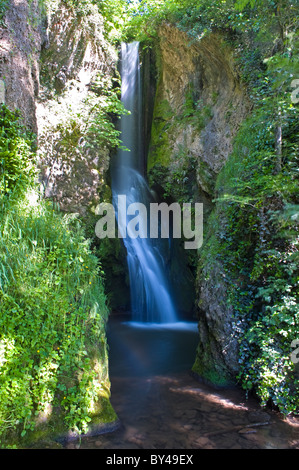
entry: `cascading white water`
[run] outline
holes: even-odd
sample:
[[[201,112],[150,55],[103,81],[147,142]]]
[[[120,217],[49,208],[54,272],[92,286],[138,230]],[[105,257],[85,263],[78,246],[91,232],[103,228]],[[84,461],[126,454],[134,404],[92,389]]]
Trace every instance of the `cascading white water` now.
[[[117,153],[112,172],[112,180],[113,200],[117,215],[117,206],[118,196],[126,196],[127,207],[133,203],[141,203],[148,207],[153,200],[150,190],[141,173],[143,163],[142,132],[142,95],[139,56],[139,42],[134,42],[130,44],[122,44],[121,57],[121,72],[122,82],[121,97],[124,107],[131,113],[122,117],[120,126],[122,143],[129,151],[120,149]],[[171,323],[176,322],[176,313],[169,290],[169,286],[165,272],[165,265],[161,251],[159,239],[141,238],[132,238],[128,236],[123,239],[127,252],[127,259],[130,279],[131,299],[131,305],[133,320],[139,322],[164,323]],[[143,229],[141,220],[139,226],[139,232]],[[127,216],[127,224],[132,217]],[[144,220],[144,227],[148,222]]]

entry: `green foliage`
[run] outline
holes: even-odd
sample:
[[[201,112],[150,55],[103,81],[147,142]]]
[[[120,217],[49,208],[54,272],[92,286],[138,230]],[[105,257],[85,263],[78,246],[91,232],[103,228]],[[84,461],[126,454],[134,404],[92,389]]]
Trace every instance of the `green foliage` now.
[[[35,175],[35,170],[32,150],[33,146],[33,137],[29,132],[25,131],[20,122],[18,114],[11,112],[5,105],[1,105],[0,110],[0,194],[6,194],[10,192],[15,188],[26,187],[33,179]]]
[[[213,116],[211,107],[207,105],[204,106],[201,99],[196,100],[194,97],[194,92],[191,86],[186,93],[185,101],[183,109],[182,116],[178,116],[178,119],[182,120],[186,123],[192,123],[199,132],[205,127],[207,123]]]
[[[63,216],[55,211],[50,203],[41,199],[38,191],[30,179],[29,185],[24,161],[28,151],[27,146],[18,146],[21,164],[18,168],[18,180],[12,179],[9,197],[2,193],[2,210],[0,216],[0,366],[0,440],[5,443],[28,437],[28,432],[36,428],[40,416],[47,416],[52,427],[60,416],[63,421],[62,429],[85,432],[93,415],[100,416],[102,421],[111,419],[111,409],[107,408],[109,389],[105,327],[108,312],[101,279],[102,272],[97,259],[91,252],[90,247],[78,220],[70,215]],[[22,131],[16,123],[16,116],[6,111],[6,137],[8,141]],[[11,118],[11,129],[9,129],[9,118]],[[11,175],[11,166],[7,172]]]
[[[292,341],[298,338],[299,324],[298,294],[299,289],[298,262],[298,195],[297,188],[298,154],[297,109],[291,98],[290,82],[297,65],[293,56],[277,54],[267,61],[267,71],[255,82],[256,86],[251,92],[255,106],[251,116],[245,120],[235,140],[233,153],[219,175],[216,186],[218,195],[215,212],[209,223],[209,229],[212,233],[202,252],[203,271],[208,273],[214,262],[221,262],[227,284],[228,301],[235,311],[234,329],[240,340],[240,371],[238,379],[246,391],[255,390],[263,405],[270,403],[286,414],[299,410],[299,382],[295,367],[290,358]],[[281,148],[277,147],[277,130],[280,126],[283,136]],[[279,157],[280,163],[278,172],[276,163]]]
[[[74,9],[77,15],[85,17],[94,13],[96,8],[104,17],[104,27],[106,36],[110,42],[130,41],[136,39],[140,41],[145,45],[150,44],[157,36],[157,32],[161,24],[165,21],[175,24],[189,35],[192,39],[197,40],[201,35],[214,30],[236,31],[247,33],[250,29],[264,37],[269,36],[269,32],[275,30],[282,38],[295,24],[297,20],[297,0],[291,2],[284,0],[275,1],[271,0],[225,0],[220,2],[216,0],[137,0],[109,0],[105,1],[97,0],[65,0],[62,2]],[[39,0],[50,6],[58,0]],[[54,5],[54,9],[58,7]]]
[[[6,12],[8,8],[9,4],[9,0],[1,0],[0,3],[0,26],[4,25],[3,24],[3,19]]]
[[[76,0],[39,0],[39,7],[42,12],[48,11],[53,12],[58,9],[61,4],[73,10],[77,17],[78,18],[82,17],[86,17],[91,14],[95,12],[94,7],[94,1],[90,0],[80,0],[82,1]]]
[[[100,371],[103,376],[98,377],[92,366],[92,347],[98,345],[105,364],[105,331],[104,326],[107,313],[104,294],[98,275],[97,259],[90,254],[88,244],[84,239],[82,231],[70,217],[63,218],[43,202],[38,202],[33,208],[30,196],[20,204],[11,206],[1,221],[1,274],[0,279],[1,315],[0,324],[2,352],[0,397],[2,422],[1,434],[20,425],[24,436],[26,430],[34,429],[34,416],[46,412],[51,406],[61,406],[64,413],[67,428],[84,431],[90,418],[92,403],[100,392],[107,397],[107,371]]]
[[[93,84],[92,89],[95,93],[95,97],[91,97],[87,100],[87,104],[91,105],[91,111],[84,134],[87,136],[87,145],[92,148],[104,146],[112,149],[121,148],[120,133],[115,126],[115,122],[123,115],[127,113],[120,99],[120,84],[118,79],[114,79],[112,80],[100,74],[98,74],[97,78]]]
[[[269,0],[240,0],[236,2],[232,0],[225,0],[220,2],[216,0],[206,0],[202,1],[194,0],[168,0],[164,1],[158,0],[142,0],[133,8],[128,16],[122,34],[122,38],[136,38],[146,44],[156,39],[160,25],[165,21],[172,23],[187,33],[191,40],[197,40],[205,34],[216,30],[234,34],[239,33],[247,35],[247,40],[251,41],[248,32],[253,33],[265,42],[273,42],[273,37],[284,41],[289,39],[289,31],[294,31],[298,22],[298,0],[281,0],[277,1]]]
[[[146,43],[156,38],[159,27],[164,21],[171,22],[187,32],[190,37],[198,37],[198,35],[211,30],[216,24],[224,26],[228,20],[229,12],[231,12],[232,2],[221,2],[220,4],[214,0],[209,0],[204,2],[200,2],[192,0],[186,0],[182,1],[170,0],[163,1],[159,0],[143,0],[138,4],[134,13],[128,20],[125,33],[128,37],[134,37],[143,42]]]
[[[133,0],[129,1],[123,0],[108,0],[104,2],[100,0],[95,0],[95,2],[98,6],[99,10],[103,16],[105,20],[105,29],[108,40],[113,43],[121,41],[123,38],[123,33],[126,27],[128,19],[129,19],[135,8],[135,5],[139,3],[138,0]]]
[[[267,29],[268,33],[274,30],[279,33],[280,37],[282,40],[286,39],[286,33],[292,30],[294,31],[298,26],[298,17],[297,13],[298,9],[298,0],[237,0],[233,8],[240,13],[253,27],[258,34],[262,29],[262,36]]]

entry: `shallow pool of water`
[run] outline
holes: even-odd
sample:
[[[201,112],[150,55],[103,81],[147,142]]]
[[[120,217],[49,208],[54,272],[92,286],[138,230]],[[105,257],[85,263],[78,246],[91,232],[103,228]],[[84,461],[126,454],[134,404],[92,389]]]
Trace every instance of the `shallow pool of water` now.
[[[110,352],[111,402],[121,422],[121,427],[114,433],[83,439],[80,444],[72,443],[69,447],[79,447],[83,449],[263,449],[278,449],[299,448],[299,419],[293,418],[284,419],[277,413],[270,410],[261,408],[254,398],[247,399],[241,389],[217,390],[194,379],[190,374],[194,360],[198,337],[196,323],[183,323],[174,325],[142,325],[113,319],[109,322],[108,337]]]
[[[140,377],[166,374],[190,370],[193,364],[195,357],[195,353],[198,342],[198,336],[197,323],[188,322],[168,323],[164,324],[142,323],[110,320],[107,333],[109,345],[110,369],[110,377]]]

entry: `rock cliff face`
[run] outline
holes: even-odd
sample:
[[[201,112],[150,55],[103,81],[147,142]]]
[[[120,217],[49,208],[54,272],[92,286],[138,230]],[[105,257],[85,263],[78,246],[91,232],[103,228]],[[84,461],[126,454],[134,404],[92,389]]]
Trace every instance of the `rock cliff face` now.
[[[245,92],[240,82],[230,47],[220,35],[212,34],[195,42],[191,43],[187,36],[172,26],[165,25],[160,31],[159,55],[158,64],[159,76],[153,125],[152,138],[148,164],[149,170],[158,164],[169,168],[170,172],[169,176],[183,166],[184,156],[195,164],[196,179],[197,185],[201,192],[211,197],[214,193],[214,185],[216,177],[231,151],[233,139],[240,125],[248,110],[248,104],[245,98]]]
[[[117,52],[108,44],[103,35],[103,18],[95,11],[84,18],[63,5],[47,18],[39,9],[37,0],[27,2],[12,0],[5,18],[6,27],[1,29],[0,64],[0,78],[5,86],[5,100],[10,108],[19,108],[26,124],[38,135],[40,160],[45,196],[54,199],[62,210],[77,213],[89,218],[100,199],[110,199],[110,190],[106,183],[106,173],[109,167],[110,150],[108,145],[90,146],[86,138],[88,124],[101,97],[101,89],[112,89],[117,67]],[[222,35],[214,33],[191,42],[186,35],[173,26],[164,23],[159,32],[159,41],[155,50],[157,77],[154,110],[150,104],[147,114],[153,114],[150,133],[148,120],[145,140],[149,148],[147,164],[150,183],[160,196],[169,201],[204,203],[204,225],[212,210],[216,178],[233,148],[233,140],[250,107],[245,91],[240,81],[231,48]],[[221,265],[214,264],[212,268],[204,267],[199,271],[196,283],[200,341],[194,368],[195,372],[210,381],[220,384],[229,383],[237,370],[237,342],[233,336],[232,311],[227,307],[225,280]],[[175,289],[182,292],[180,310],[191,311],[195,279],[190,270],[182,271],[181,256],[175,262],[169,263]],[[146,86],[145,96],[153,97],[152,75]],[[193,255],[192,260],[197,265],[198,259]],[[204,237],[210,236],[204,230]]]
[[[46,40],[45,25],[38,7],[38,0],[33,0],[29,3],[21,0],[11,0],[5,16],[4,26],[0,30],[0,78],[4,86],[5,91],[3,99],[10,109],[19,109],[25,125],[32,129],[36,133],[37,131],[36,107],[35,101],[39,91],[39,67],[38,62],[41,49]]]
[[[115,75],[117,59],[116,51],[108,44],[103,35],[103,19],[96,10],[87,17],[79,16],[61,4],[60,8],[49,18],[47,33],[48,41],[41,54],[41,87],[37,104],[37,116],[39,135],[39,143],[42,172],[42,179],[45,189],[45,196],[50,197],[57,202],[62,210],[86,216],[98,203],[100,198],[99,193],[105,191],[105,173],[109,166],[109,149],[107,145],[92,147],[87,140],[88,125],[93,117],[93,112],[101,98],[101,90],[95,92],[93,86],[99,76],[102,80],[101,86],[112,88],[111,78]]]
[[[180,202],[202,202],[204,206],[204,238],[210,236],[205,230],[205,225],[213,207],[216,177],[226,161],[233,147],[233,140],[250,107],[245,90],[241,84],[231,48],[220,34],[211,34],[191,43],[186,35],[174,27],[166,24],[160,29],[157,57],[158,79],[148,162],[149,177],[153,186]],[[215,384],[224,385],[230,383],[237,370],[237,342],[234,338],[232,323],[232,311],[227,306],[225,280],[221,266],[214,264],[210,271],[206,268],[200,271],[196,282],[200,340],[194,370],[198,375]],[[200,249],[198,255],[200,260]]]
[[[27,1],[13,0],[9,4],[0,33],[0,98],[12,109],[19,109],[24,123],[37,134],[39,145],[40,166],[42,171],[41,179],[44,186],[46,197],[50,197],[59,204],[60,209],[85,215],[97,205],[100,192],[110,191],[105,184],[105,173],[109,166],[109,149],[107,145],[91,150],[84,138],[90,113],[101,93],[92,91],[92,85],[99,75],[106,80],[105,87],[113,86],[111,80],[115,75],[117,59],[117,53],[107,42],[103,35],[104,28],[103,19],[95,8],[86,18],[77,14],[62,3],[51,13],[46,14],[40,7],[38,0]]]

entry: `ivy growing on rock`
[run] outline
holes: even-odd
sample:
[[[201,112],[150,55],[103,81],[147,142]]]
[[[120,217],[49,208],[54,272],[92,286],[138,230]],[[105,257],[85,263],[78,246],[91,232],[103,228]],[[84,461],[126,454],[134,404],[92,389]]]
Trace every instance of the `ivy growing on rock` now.
[[[201,257],[221,260],[226,278],[229,303],[234,309],[234,330],[240,341],[240,370],[238,378],[244,389],[256,392],[263,405],[270,403],[286,414],[297,411],[299,406],[298,397],[299,385],[297,365],[291,361],[292,343],[298,336],[299,326],[298,293],[298,210],[296,168],[298,145],[295,129],[296,105],[291,101],[290,84],[292,76],[286,72],[292,67],[293,58],[274,57],[258,87],[254,91],[255,109],[243,124],[236,139],[233,152],[217,179],[216,217],[213,221],[214,236],[208,241]],[[282,126],[283,139],[282,148],[278,150],[276,139],[278,126]],[[280,111],[280,120],[276,119],[278,107]],[[278,65],[281,69],[280,75],[276,74]]]

